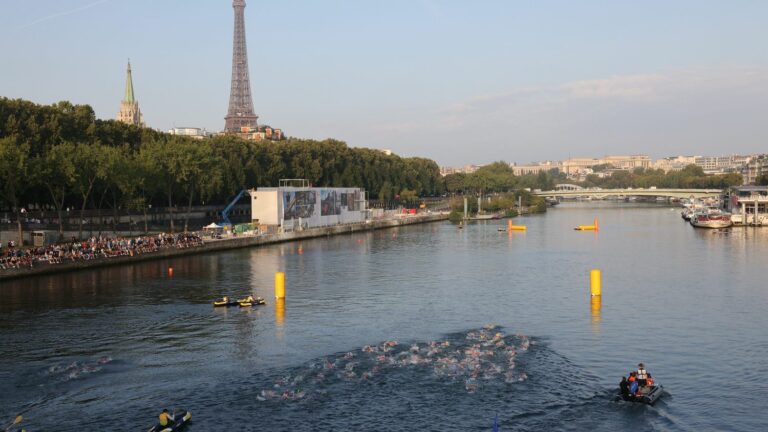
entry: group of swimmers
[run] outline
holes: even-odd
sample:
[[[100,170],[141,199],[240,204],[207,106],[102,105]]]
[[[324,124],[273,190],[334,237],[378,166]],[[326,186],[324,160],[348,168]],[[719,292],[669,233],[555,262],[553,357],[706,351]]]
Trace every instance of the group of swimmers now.
[[[647,372],[643,363],[638,363],[638,371],[631,371],[629,374],[629,378],[623,376],[619,386],[622,399],[627,400],[641,396],[646,392],[648,388],[654,385],[654,380],[651,374]]]
[[[272,385],[259,393],[256,398],[260,401],[277,400],[293,401],[323,395],[333,386],[343,383],[364,383],[395,370],[411,370],[427,380],[450,381],[463,384],[466,391],[470,393],[476,392],[486,383],[516,383],[527,379],[526,373],[515,368],[517,356],[530,348],[531,340],[525,335],[506,335],[490,324],[484,328],[468,332],[455,339],[422,343],[404,344],[391,340],[374,345],[366,345],[359,350],[323,357],[292,373],[272,381]]]

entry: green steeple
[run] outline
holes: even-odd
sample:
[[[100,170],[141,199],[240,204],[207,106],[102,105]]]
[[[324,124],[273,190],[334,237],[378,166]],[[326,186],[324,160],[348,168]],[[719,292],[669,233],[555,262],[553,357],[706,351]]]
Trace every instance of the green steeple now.
[[[125,93],[124,102],[131,103],[135,103],[132,77],[130,61],[128,61],[127,73]]]

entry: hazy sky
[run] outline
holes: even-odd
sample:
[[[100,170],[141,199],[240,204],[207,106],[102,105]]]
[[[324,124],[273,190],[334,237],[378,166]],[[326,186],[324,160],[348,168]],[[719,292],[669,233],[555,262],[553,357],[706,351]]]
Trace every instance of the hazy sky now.
[[[252,92],[260,122],[283,128],[290,136],[344,139],[350,146],[388,148],[399,154],[431,157],[443,165],[481,164],[500,159],[513,162],[611,154],[645,153],[655,157],[682,154],[716,154],[768,152],[768,0],[559,1],[509,0],[490,1],[390,0],[248,0],[245,12]],[[195,126],[217,131],[223,127],[229,96],[233,23],[232,0],[0,0],[0,95],[48,104],[61,100],[92,105],[100,118],[115,118],[123,94],[126,62],[131,57],[137,99],[149,126],[165,130],[173,126]]]

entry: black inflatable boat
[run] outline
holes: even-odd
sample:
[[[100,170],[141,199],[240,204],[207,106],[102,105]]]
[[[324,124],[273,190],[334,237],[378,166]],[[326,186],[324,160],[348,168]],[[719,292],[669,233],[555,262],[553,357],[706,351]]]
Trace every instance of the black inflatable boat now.
[[[636,395],[622,396],[620,392],[618,397],[626,401],[638,403],[644,403],[649,405],[653,405],[662,395],[664,393],[663,386],[656,384],[655,385],[647,386],[641,389],[640,394]]]

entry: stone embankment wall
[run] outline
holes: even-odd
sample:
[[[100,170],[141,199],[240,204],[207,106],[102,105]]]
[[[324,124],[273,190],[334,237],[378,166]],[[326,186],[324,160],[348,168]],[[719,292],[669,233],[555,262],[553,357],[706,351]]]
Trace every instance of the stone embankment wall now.
[[[408,225],[446,220],[449,215],[440,213],[438,214],[426,214],[388,219],[375,220],[365,223],[313,228],[304,230],[277,234],[254,236],[244,236],[214,240],[207,240],[203,246],[182,249],[170,248],[139,255],[102,258],[86,261],[64,262],[60,264],[38,264],[32,269],[0,270],[0,281],[9,279],[87,269],[106,266],[132,263],[188,255],[259,246],[305,239],[374,230]]]

